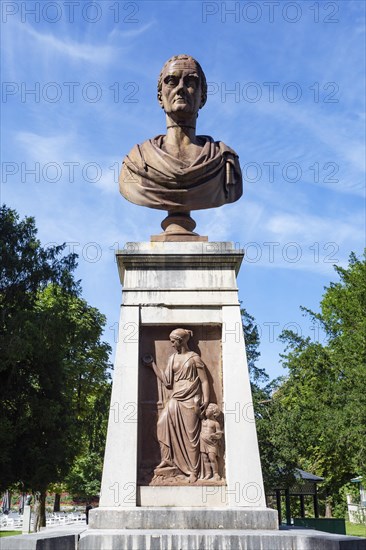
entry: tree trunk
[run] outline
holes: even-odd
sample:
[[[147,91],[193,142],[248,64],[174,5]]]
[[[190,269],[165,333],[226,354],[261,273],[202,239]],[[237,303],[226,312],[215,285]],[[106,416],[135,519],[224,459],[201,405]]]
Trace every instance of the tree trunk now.
[[[53,512],[60,512],[60,508],[61,494],[59,493],[55,493],[55,497],[54,502]]]
[[[34,493],[34,520],[33,531],[38,532],[41,527],[46,527],[46,512],[45,507],[46,495],[46,491],[43,491]]]
[[[33,511],[34,515],[33,528],[33,532],[37,533],[40,529],[41,524],[40,521],[40,494],[41,493],[37,492],[34,495],[34,502]]]
[[[40,497],[40,526],[42,527],[46,527],[46,491],[42,491]]]

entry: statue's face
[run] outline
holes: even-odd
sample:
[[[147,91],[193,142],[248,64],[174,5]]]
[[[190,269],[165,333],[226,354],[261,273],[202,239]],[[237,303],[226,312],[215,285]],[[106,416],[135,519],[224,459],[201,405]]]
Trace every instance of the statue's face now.
[[[170,340],[173,348],[178,352],[180,352],[182,347],[182,343],[181,339],[173,337],[170,337]]]
[[[172,337],[171,336],[170,341],[174,349],[179,352],[181,350],[182,346],[182,341],[177,338]]]
[[[174,113],[183,115],[190,115],[198,113],[201,102],[201,83],[196,65],[191,60],[175,60],[167,65],[163,73],[161,99],[160,103],[164,110],[168,114]]]
[[[174,349],[179,353],[180,353],[184,344],[184,340],[182,338],[178,338],[174,336],[170,336],[170,341]]]
[[[208,406],[206,410],[206,417],[210,419],[215,417],[216,409],[217,408]]]

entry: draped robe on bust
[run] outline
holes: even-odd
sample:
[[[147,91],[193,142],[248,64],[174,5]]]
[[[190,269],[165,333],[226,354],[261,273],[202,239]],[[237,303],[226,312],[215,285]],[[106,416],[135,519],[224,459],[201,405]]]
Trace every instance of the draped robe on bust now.
[[[165,136],[159,135],[139,145],[135,145],[123,161],[122,168],[119,180],[121,194],[132,203],[158,209],[176,211],[189,211],[216,207],[237,201],[242,194],[242,176],[237,154],[222,142],[213,140],[210,136],[197,136],[197,141],[203,145],[196,159],[190,164],[173,156],[162,149],[163,140]]]
[[[178,367],[174,364],[178,353],[170,356],[167,367],[161,374],[163,383],[166,387],[172,389],[170,396],[159,418],[157,426],[157,437],[160,443],[165,446],[165,454],[164,458],[170,461],[186,475],[193,473],[199,475],[200,463],[200,434],[201,422],[198,414],[202,398],[201,383],[198,373],[198,369],[206,368],[199,355],[191,351],[183,364]]]

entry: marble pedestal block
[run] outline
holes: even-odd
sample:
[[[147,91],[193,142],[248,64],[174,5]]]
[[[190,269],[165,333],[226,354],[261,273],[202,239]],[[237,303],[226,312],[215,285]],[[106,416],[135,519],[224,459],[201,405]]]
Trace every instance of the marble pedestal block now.
[[[100,502],[100,507],[171,506],[174,491],[177,506],[192,506],[266,507],[246,357],[236,279],[244,254],[229,242],[147,242],[127,243],[125,250],[116,254],[120,277],[123,288],[118,340]],[[225,435],[225,484],[217,487],[164,487],[160,492],[158,487],[141,486],[137,485],[138,445],[138,415],[139,377],[145,367],[141,366],[141,337],[145,330],[162,330],[167,335],[171,329],[181,326],[205,332],[215,330],[219,335],[219,375],[222,380],[217,381],[216,395],[222,390],[222,406]]]
[[[105,530],[109,530],[109,538],[117,529],[167,529],[173,526],[178,529],[278,529],[277,512],[266,508],[258,446],[236,280],[244,254],[228,242],[137,242],[127,244],[124,250],[116,253],[120,278],[123,288],[118,340],[99,509],[90,510],[88,532],[83,535],[83,548],[87,548],[88,533],[96,540]],[[149,448],[145,449],[145,440],[150,438],[151,398],[146,396],[151,385],[156,385],[155,377],[148,378],[147,367],[142,365],[141,357],[144,352],[151,351],[158,355],[160,347],[169,344],[169,331],[179,327],[188,328],[193,331],[197,350],[208,368],[210,381],[210,399],[219,404],[223,414],[225,449],[220,464],[222,480],[218,483],[201,481],[191,484],[187,483],[153,486],[143,476],[143,469],[149,461]]]

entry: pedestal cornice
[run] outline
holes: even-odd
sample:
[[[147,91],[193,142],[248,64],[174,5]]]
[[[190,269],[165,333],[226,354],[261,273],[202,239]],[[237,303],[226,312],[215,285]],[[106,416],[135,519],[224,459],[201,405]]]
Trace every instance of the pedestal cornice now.
[[[116,256],[121,283],[123,286],[126,270],[141,269],[142,266],[145,270],[153,269],[162,270],[184,269],[188,267],[195,269],[230,269],[234,270],[237,276],[244,256],[244,251],[240,249],[236,249],[233,242],[132,242],[126,243],[124,250],[116,251]]]

